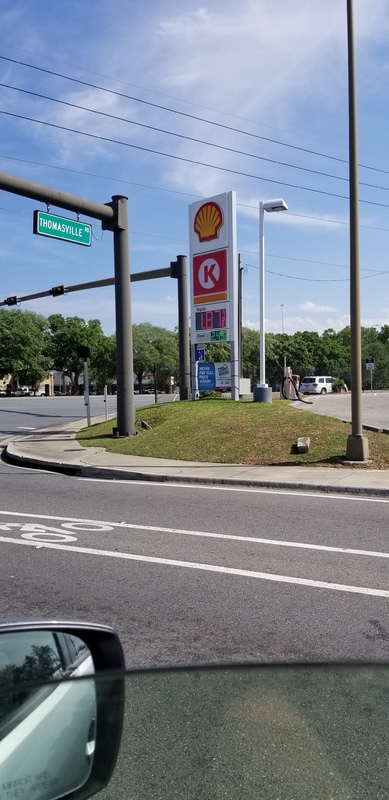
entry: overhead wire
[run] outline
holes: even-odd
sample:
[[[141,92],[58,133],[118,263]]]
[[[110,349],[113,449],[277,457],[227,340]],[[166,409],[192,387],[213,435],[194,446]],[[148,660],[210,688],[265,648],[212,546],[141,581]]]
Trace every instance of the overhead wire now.
[[[191,193],[160,186],[155,186],[107,175],[102,175],[72,168],[29,159],[25,159],[7,155],[0,153],[0,158],[4,159],[39,166],[43,166],[52,169],[86,176],[103,180],[113,181],[124,184],[137,187],[174,194],[185,197],[189,197],[197,199],[203,199],[198,194]],[[349,226],[349,220],[337,220],[328,218],[296,213],[289,210],[288,217],[294,217],[332,224],[336,225]],[[368,225],[360,223],[360,228],[384,232],[389,232],[389,228]],[[251,209],[257,211],[259,207],[244,203],[237,202],[237,207]]]
[[[265,268],[265,272],[280,277],[287,278],[293,280],[308,282],[349,282],[349,278],[339,279],[330,279],[308,278],[300,276],[295,276],[276,272]],[[389,269],[384,271],[377,272],[374,274],[365,276],[361,276],[361,280],[368,279],[380,276],[385,274],[389,274]],[[247,264],[244,266],[259,270],[258,266],[250,264]]]
[[[36,123],[55,129],[73,133],[97,140],[119,145],[171,159],[228,173],[281,186],[309,192],[335,198],[349,200],[349,196],[310,187],[306,187],[291,183],[249,173],[239,170],[212,164],[198,160],[189,158],[134,144],[135,143],[125,142],[108,137],[83,131],[57,124],[8,111],[0,110],[3,115]],[[380,203],[363,199],[359,199],[361,203],[383,208],[389,208],[388,204]]]
[[[276,165],[298,170],[328,178],[341,181],[348,183],[350,178],[339,176],[299,165],[292,164],[256,154],[240,150],[217,143],[207,141],[176,132],[164,129],[99,110],[46,95],[41,93],[4,83],[0,83],[0,87],[5,88],[39,98],[97,115],[149,130],[178,138],[182,140],[199,144],[246,157],[252,158]],[[361,181],[358,181],[359,185],[366,187],[385,191],[389,191],[389,187],[376,185]]]
[[[73,77],[15,59],[0,55],[0,59],[57,77],[77,84],[82,85],[126,99],[177,115],[210,125],[274,144],[302,152],[342,163],[348,165],[348,159],[341,158],[324,153],[288,143],[238,128],[205,118],[155,103],[104,87]],[[370,165],[359,164],[359,167],[367,169],[385,174],[389,174],[389,170],[374,167]]]

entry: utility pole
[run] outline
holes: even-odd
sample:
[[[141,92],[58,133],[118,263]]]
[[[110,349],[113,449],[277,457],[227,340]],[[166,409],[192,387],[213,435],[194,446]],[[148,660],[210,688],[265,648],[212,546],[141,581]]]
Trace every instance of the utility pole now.
[[[350,198],[350,323],[351,345],[351,419],[352,431],[347,440],[346,459],[352,461],[366,461],[369,457],[368,438],[362,434],[361,392],[362,388],[361,357],[360,287],[359,234],[358,183],[358,157],[355,65],[353,25],[353,5],[352,0],[347,0],[348,71],[349,136],[349,176]]]

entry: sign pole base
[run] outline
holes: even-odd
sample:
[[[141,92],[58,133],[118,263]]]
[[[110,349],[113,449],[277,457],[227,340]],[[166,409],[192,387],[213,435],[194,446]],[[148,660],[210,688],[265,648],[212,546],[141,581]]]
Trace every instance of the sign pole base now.
[[[272,388],[267,386],[255,386],[253,393],[253,402],[261,402],[272,403]]]

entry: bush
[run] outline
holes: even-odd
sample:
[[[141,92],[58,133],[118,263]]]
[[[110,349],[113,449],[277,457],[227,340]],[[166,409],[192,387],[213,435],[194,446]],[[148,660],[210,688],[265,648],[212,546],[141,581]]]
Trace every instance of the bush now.
[[[338,393],[344,392],[345,390],[345,384],[343,380],[344,379],[338,379],[332,383],[332,388],[333,392]]]
[[[211,400],[218,399],[223,399],[223,393],[212,390],[205,390],[199,392],[199,399],[202,400],[213,399]]]

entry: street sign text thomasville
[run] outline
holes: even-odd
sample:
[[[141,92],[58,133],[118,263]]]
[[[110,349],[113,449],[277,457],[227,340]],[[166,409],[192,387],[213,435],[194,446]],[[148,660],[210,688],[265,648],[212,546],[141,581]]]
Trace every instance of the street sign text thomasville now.
[[[91,246],[92,232],[92,225],[76,220],[66,218],[37,210],[34,210],[34,220],[33,233],[40,235],[86,246]]]

